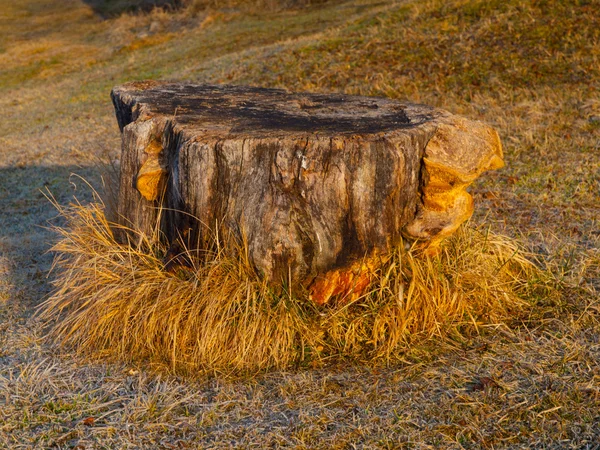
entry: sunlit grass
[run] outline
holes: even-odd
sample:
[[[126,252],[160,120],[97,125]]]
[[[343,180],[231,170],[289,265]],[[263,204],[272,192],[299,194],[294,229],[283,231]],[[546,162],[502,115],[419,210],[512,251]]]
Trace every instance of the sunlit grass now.
[[[177,372],[198,373],[210,371],[245,372],[302,365],[342,357],[368,362],[392,362],[411,346],[429,339],[475,333],[489,325],[513,324],[525,319],[537,296],[553,294],[547,275],[528,260],[516,244],[507,238],[465,227],[446,242],[439,256],[426,257],[417,250],[399,247],[381,259],[371,285],[362,296],[347,304],[319,307],[308,300],[307,293],[273,289],[259,278],[248,259],[245,245],[216,245],[217,250],[200,263],[191,256],[193,268],[182,268],[174,274],[164,271],[164,257],[167,250],[159,238],[130,231],[136,244],[120,244],[113,237],[114,224],[108,222],[100,203],[61,209],[69,225],[57,229],[62,239],[55,245],[57,276],[53,296],[42,305],[42,318],[52,323],[52,336],[60,343],[88,355],[109,356],[124,360],[151,359]]]
[[[0,186],[4,223],[0,272],[0,448],[34,447],[139,448],[171,447],[344,448],[508,448],[555,447],[591,448],[598,442],[600,293],[599,176],[599,6],[597,0],[534,0],[518,1],[412,0],[395,2],[352,0],[303,9],[250,11],[248,6],[123,15],[102,19],[82,1],[27,0],[3,3],[0,12],[0,109],[6,117],[0,124],[4,173]],[[229,382],[218,376],[204,383],[152,373],[149,361],[171,371],[173,359],[164,341],[162,353],[152,360],[150,343],[137,354],[122,355],[130,364],[111,364],[101,358],[112,350],[81,346],[86,354],[100,356],[98,364],[90,364],[50,346],[31,316],[31,305],[43,295],[34,292],[46,275],[38,257],[48,246],[49,234],[35,233],[51,206],[34,194],[46,182],[64,205],[73,193],[66,181],[71,165],[85,165],[104,148],[117,155],[120,140],[108,94],[114,85],[144,77],[200,82],[246,84],[289,89],[379,95],[426,103],[491,124],[501,133],[507,168],[484,176],[471,187],[476,205],[474,221],[518,239],[564,282],[558,302],[544,278],[523,274],[530,282],[512,284],[523,303],[505,303],[515,314],[509,319],[501,309],[488,318],[476,305],[472,315],[438,319],[442,332],[404,334],[390,356],[390,368],[341,364],[315,370],[271,371],[264,376]],[[305,351],[305,363],[312,366],[339,358],[326,356],[358,348],[352,359],[385,361],[390,335],[383,332],[376,340],[379,353],[359,335],[356,346],[324,346],[321,356]],[[148,257],[134,256],[116,272],[122,277],[126,267],[157,267],[162,246]],[[359,315],[397,304],[376,303],[374,294],[348,307]],[[494,234],[466,229],[466,237],[476,235],[475,245],[495,240]],[[61,314],[72,321],[79,301],[73,294]],[[50,275],[52,279],[75,260],[75,253],[65,253],[65,264]],[[325,327],[333,312],[326,309],[313,322]],[[84,335],[85,326],[65,345],[76,349]],[[127,256],[128,249],[114,247],[108,257]],[[183,285],[196,276],[183,274],[171,284]],[[443,280],[469,260],[471,248]],[[152,39],[163,33],[175,33],[171,40]],[[399,250],[404,269],[408,270],[408,255]],[[341,312],[338,330],[348,329]],[[56,57],[50,68],[37,68]],[[83,424],[91,415],[97,426]],[[178,371],[190,370],[175,360]],[[166,275],[152,275],[165,284]],[[138,40],[146,45],[128,47]],[[90,253],[80,261],[93,261]]]

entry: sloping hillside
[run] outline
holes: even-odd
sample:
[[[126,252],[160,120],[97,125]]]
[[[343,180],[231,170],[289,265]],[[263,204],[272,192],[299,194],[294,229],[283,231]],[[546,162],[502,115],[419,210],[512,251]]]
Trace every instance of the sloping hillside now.
[[[592,448],[600,439],[600,312],[598,301],[600,282],[600,5],[597,0],[535,0],[523,1],[443,0],[383,2],[379,0],[332,1],[300,8],[233,6],[221,9],[196,7],[107,15],[80,0],[3,2],[0,12],[0,210],[0,448],[278,448]],[[341,364],[258,375],[251,379],[228,379],[225,374],[190,382],[146,366],[84,361],[49,346],[32,312],[51,289],[49,248],[57,237],[44,227],[57,212],[41,192],[47,190],[63,205],[75,196],[85,203],[93,194],[79,175],[100,188],[104,179],[97,164],[119,158],[120,138],[109,97],[111,86],[127,81],[148,78],[246,84],[326,92],[333,91],[404,98],[430,104],[491,123],[499,130],[505,147],[506,169],[483,177],[473,188],[477,210],[474,223],[489,223],[493,231],[508,234],[531,250],[564,286],[561,302],[550,304],[541,296],[528,324],[480,327],[469,338],[429,343],[406,353],[404,362],[388,368]]]

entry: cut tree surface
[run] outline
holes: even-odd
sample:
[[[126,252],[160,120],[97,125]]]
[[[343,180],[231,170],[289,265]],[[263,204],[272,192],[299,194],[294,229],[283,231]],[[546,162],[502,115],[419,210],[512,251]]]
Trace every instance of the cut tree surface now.
[[[402,236],[423,240],[433,249],[473,213],[473,202],[465,188],[484,171],[502,166],[502,151],[497,133],[487,125],[460,117],[439,109],[386,99],[332,94],[292,94],[282,90],[234,86],[193,85],[148,81],[125,84],[113,89],[112,97],[123,139],[118,211],[121,224],[149,234],[158,226],[175,247],[182,239],[198,251],[211,249],[217,236],[232,236],[246,243],[251,264],[271,282],[307,286],[315,303],[325,303],[336,297],[351,298],[367,285],[377,257],[399,243]]]

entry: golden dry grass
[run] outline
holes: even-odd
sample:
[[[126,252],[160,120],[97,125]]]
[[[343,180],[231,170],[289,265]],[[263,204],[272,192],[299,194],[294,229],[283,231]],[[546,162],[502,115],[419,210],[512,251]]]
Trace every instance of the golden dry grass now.
[[[102,19],[80,0],[4,2],[0,10],[0,108],[4,115],[0,129],[0,448],[264,448],[329,449],[372,448],[595,449],[600,439],[600,296],[600,77],[598,0],[409,0],[403,1],[351,0],[292,10],[238,8],[234,9],[158,11]],[[93,363],[51,346],[31,313],[49,291],[47,273],[52,258],[44,253],[57,237],[42,227],[56,212],[38,190],[49,188],[63,206],[75,195],[83,201],[92,199],[69,174],[74,171],[99,184],[92,162],[99,152],[117,159],[120,140],[108,94],[113,85],[142,78],[247,84],[303,90],[381,95],[426,103],[493,124],[498,129],[505,148],[506,168],[483,177],[471,187],[477,207],[473,221],[518,240],[561,282],[562,301],[533,293],[531,314],[501,327],[464,326],[446,339],[424,339],[388,367],[350,366],[344,361],[310,370],[272,371],[247,379],[227,380],[220,376],[198,381],[154,374],[145,361],[123,364],[102,360]]]
[[[53,322],[52,333],[54,339],[79,353],[128,361],[150,360],[178,373],[237,372],[249,373],[267,369],[320,364],[333,358],[351,357],[359,361],[377,361],[387,363],[397,361],[410,346],[428,339],[477,333],[481,328],[518,323],[526,318],[537,297],[555,295],[548,275],[534,265],[510,239],[464,226],[444,247],[437,257],[421,256],[418,251],[401,247],[382,258],[373,281],[365,294],[344,305],[319,307],[311,303],[304,292],[275,292],[257,276],[248,260],[244,245],[237,245],[235,249],[217,242],[216,251],[203,262],[174,274],[164,271],[164,256],[167,250],[155,234],[151,236],[136,233],[130,244],[117,244],[101,203],[88,205],[60,208],[68,226],[56,229],[62,237],[53,248],[57,273],[53,295],[42,306],[41,318]]]

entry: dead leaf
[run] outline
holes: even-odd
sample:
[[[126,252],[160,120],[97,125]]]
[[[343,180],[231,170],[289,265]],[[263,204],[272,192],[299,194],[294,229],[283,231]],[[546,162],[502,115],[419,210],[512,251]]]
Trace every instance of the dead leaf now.
[[[500,387],[496,381],[489,377],[481,377],[471,382],[467,383],[467,390],[472,392],[475,391],[482,391],[487,389],[498,388]]]
[[[94,426],[95,422],[95,418],[93,417],[88,417],[81,422],[86,426]]]

